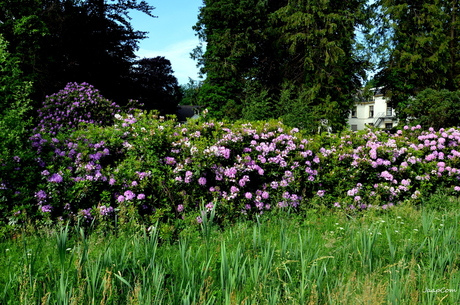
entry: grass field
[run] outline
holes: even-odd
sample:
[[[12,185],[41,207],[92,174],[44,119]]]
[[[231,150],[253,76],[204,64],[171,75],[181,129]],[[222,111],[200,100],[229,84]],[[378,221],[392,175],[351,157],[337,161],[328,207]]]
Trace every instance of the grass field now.
[[[103,232],[76,227],[44,228],[26,229],[15,237],[2,240],[0,247],[0,304],[460,304],[460,240],[458,199],[444,196],[434,196],[420,206],[402,205],[387,211],[369,211],[350,215],[344,211],[312,210],[302,216],[285,214],[260,217],[257,222],[240,222],[223,229],[213,224],[211,219],[204,219],[201,228],[184,230],[176,241],[165,241],[159,238],[155,228],[148,229],[134,226],[129,230],[121,232]]]

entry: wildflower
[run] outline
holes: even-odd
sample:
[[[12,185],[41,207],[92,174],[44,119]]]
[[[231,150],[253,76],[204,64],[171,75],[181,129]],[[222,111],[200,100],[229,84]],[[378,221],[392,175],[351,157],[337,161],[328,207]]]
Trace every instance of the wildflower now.
[[[248,192],[245,193],[245,198],[247,199],[251,199],[252,197],[252,193]]]
[[[116,181],[114,178],[110,178],[109,181],[109,185],[114,185]]]
[[[121,203],[125,201],[125,197],[123,195],[119,195],[121,196],[118,196],[117,200],[120,204]]]
[[[180,212],[182,212],[184,210],[184,206],[181,204],[180,203],[177,207],[177,211]]]
[[[458,191],[456,192],[460,191],[460,186],[455,186],[454,189],[454,191]]]
[[[341,207],[340,203],[339,202],[335,202],[334,205],[334,207]]]
[[[323,197],[325,193],[325,191],[323,190],[319,190],[317,193],[317,194],[319,197]]]

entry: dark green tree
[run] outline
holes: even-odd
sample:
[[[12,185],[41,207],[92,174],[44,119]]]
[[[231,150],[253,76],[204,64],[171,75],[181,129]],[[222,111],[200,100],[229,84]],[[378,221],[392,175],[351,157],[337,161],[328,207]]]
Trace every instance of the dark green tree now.
[[[283,106],[286,112],[286,123],[298,125],[302,123],[302,127],[312,130],[316,129],[319,119],[328,119],[330,125],[339,130],[345,126],[347,115],[353,104],[353,97],[361,86],[361,81],[365,76],[365,69],[368,63],[365,58],[360,57],[356,49],[356,29],[366,23],[365,7],[366,1],[359,0],[347,1],[321,1],[291,0],[288,4],[273,14],[274,24],[274,29],[278,38],[276,42],[276,49],[283,50],[280,60],[284,60],[282,68],[284,97]]]
[[[30,118],[31,102],[29,98],[31,90],[32,84],[24,80],[22,72],[19,68],[19,59],[11,55],[7,50],[7,43],[0,33],[0,141],[1,145],[0,150],[0,223],[11,217],[14,212],[20,211],[22,213],[27,207],[33,197],[33,186],[37,180],[38,169],[36,163],[36,153],[32,151],[31,147],[27,141],[30,134],[32,120]]]
[[[142,109],[151,110],[155,109],[160,111],[160,114],[175,114],[177,109],[178,104],[182,98],[182,94],[177,80],[174,76],[170,61],[162,57],[157,57],[153,58],[144,58],[135,62],[131,72],[134,89],[131,96],[142,104]]]
[[[130,94],[129,90],[130,84],[129,72],[136,57],[135,53],[138,41],[146,37],[146,33],[134,30],[130,24],[129,10],[137,10],[152,16],[153,7],[149,5],[144,1],[122,0],[118,1],[92,0],[83,1],[71,0],[10,0],[0,2],[0,31],[10,43],[9,51],[21,60],[21,69],[28,78],[34,82],[35,96],[37,100],[42,100],[44,96],[55,92],[69,82],[89,82],[102,91],[105,96],[118,102],[125,103]]]
[[[380,71],[376,77],[378,85],[383,87],[392,104],[398,111],[401,116],[405,116],[404,108],[408,105],[410,97],[414,97],[420,92],[428,88],[439,90],[446,89],[452,91],[460,89],[460,46],[459,35],[460,25],[458,0],[417,1],[411,0],[379,0],[374,3],[376,31],[370,36],[372,41],[381,55],[379,65]]]
[[[180,90],[182,94],[182,98],[180,102],[180,105],[198,105],[198,97],[200,89],[202,85],[202,81],[194,80],[190,78],[189,77],[189,82],[185,85],[180,85]]]
[[[367,61],[359,57],[356,48],[355,29],[366,22],[365,0],[342,1],[310,1],[302,0],[278,1],[244,0],[235,1],[219,0],[205,0],[196,27],[199,36],[206,44],[206,50],[199,59],[203,65],[202,72],[207,74],[201,91],[202,103],[211,108],[211,115],[219,117],[264,119],[268,117],[283,117],[287,123],[313,129],[321,118],[327,118],[337,128],[343,127],[356,90],[361,86],[360,79],[363,75]]]
[[[439,90],[429,89],[422,90],[415,98],[411,98],[406,107],[401,110],[411,123],[415,125],[420,124],[423,128],[428,129],[430,126],[436,129],[451,127],[456,127],[460,126],[460,91],[449,91],[445,89]]]
[[[265,82],[269,79],[268,75],[275,75],[271,69],[273,56],[266,56],[271,49],[267,30],[269,26],[269,13],[275,11],[283,1],[241,0],[237,1],[219,0],[203,0],[204,5],[200,11],[198,23],[195,27],[199,37],[206,43],[206,53],[195,52],[195,56],[202,64],[202,73],[207,75],[200,92],[201,103],[209,107],[211,115],[218,117],[238,118],[241,114],[242,102],[244,98],[245,83],[249,81]],[[262,67],[266,67],[264,75],[262,75]]]

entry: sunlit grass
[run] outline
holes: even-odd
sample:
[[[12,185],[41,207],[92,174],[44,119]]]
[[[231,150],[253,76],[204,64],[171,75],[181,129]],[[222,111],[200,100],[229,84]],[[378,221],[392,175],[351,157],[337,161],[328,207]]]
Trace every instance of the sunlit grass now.
[[[434,199],[425,200],[422,206],[402,205],[387,211],[367,211],[351,216],[344,211],[316,210],[301,216],[285,214],[258,218],[256,222],[239,222],[222,230],[213,223],[213,216],[203,218],[202,226],[182,232],[176,242],[162,240],[154,229],[139,228],[136,233],[120,232],[116,235],[95,231],[91,232],[80,227],[48,229],[39,229],[35,232],[25,232],[14,240],[4,240],[0,245],[0,303],[5,304],[441,304],[460,304],[459,243],[459,211],[458,200],[439,195]]]

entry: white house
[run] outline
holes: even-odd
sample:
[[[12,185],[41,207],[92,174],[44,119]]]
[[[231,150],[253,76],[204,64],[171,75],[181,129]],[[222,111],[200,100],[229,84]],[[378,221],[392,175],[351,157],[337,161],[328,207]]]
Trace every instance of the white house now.
[[[398,122],[394,110],[387,104],[387,100],[382,93],[380,88],[374,88],[370,89],[372,95],[367,98],[361,98],[357,101],[348,118],[348,123],[352,131],[365,129],[366,128],[372,126],[379,128],[389,129],[397,125]]]

